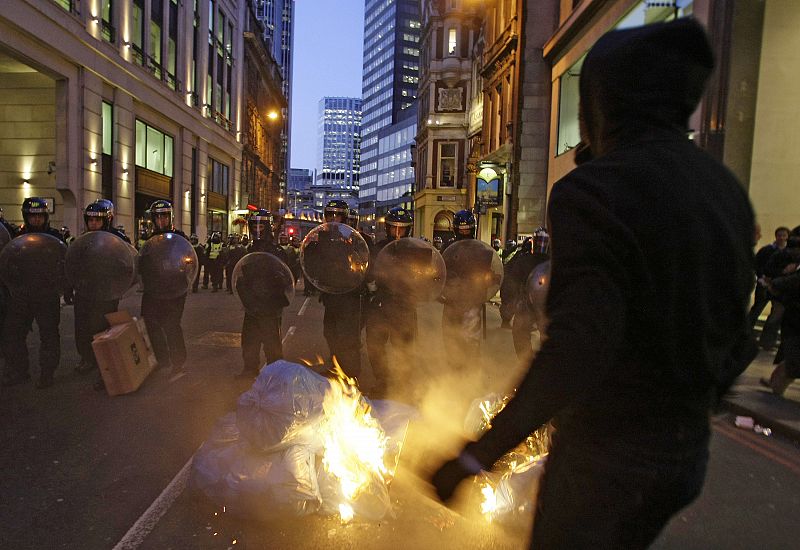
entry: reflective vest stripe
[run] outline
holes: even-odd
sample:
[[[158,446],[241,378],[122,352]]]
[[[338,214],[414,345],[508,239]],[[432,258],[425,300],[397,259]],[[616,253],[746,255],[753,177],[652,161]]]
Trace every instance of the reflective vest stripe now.
[[[211,243],[210,251],[209,254],[209,258],[213,260],[214,259],[216,259],[219,255],[222,249],[222,244],[220,243]]]

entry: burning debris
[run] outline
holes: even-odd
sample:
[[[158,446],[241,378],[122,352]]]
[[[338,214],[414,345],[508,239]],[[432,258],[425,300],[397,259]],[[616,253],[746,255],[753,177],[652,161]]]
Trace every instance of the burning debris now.
[[[306,367],[285,361],[278,361],[263,368],[252,388],[240,396],[237,411],[220,419],[212,434],[194,457],[191,484],[218,504],[225,504],[234,513],[252,517],[273,518],[277,515],[338,514],[344,523],[358,517],[370,520],[379,520],[392,513],[388,487],[395,473],[409,421],[415,412],[408,406],[387,401],[371,403],[359,392],[355,380],[349,378],[337,367],[331,380],[323,377]]]
[[[544,426],[529,436],[518,446],[504,455],[495,465],[491,472],[481,472],[475,482],[480,493],[480,512],[488,521],[512,521],[530,516],[530,512],[535,503],[537,489],[547,456],[550,441],[548,427]],[[465,430],[475,438],[491,428],[491,420],[508,404],[509,397],[496,394],[491,394],[481,399],[476,399],[469,409],[465,423]]]

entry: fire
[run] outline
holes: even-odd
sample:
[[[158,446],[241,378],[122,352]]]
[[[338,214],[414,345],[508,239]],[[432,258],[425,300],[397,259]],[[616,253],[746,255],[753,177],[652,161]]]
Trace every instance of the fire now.
[[[481,504],[481,513],[485,515],[490,521],[497,508],[497,501],[495,489],[488,481],[485,481],[481,489],[483,500]]]
[[[322,463],[324,470],[336,480],[338,497],[342,500],[338,503],[339,514],[343,522],[350,521],[354,515],[354,502],[376,482],[384,486],[391,473],[384,461],[387,449],[388,438],[377,421],[370,413],[370,407],[357,388],[355,380],[346,376],[334,358],[334,371],[336,378],[331,380],[330,388],[326,392],[323,402],[323,419],[318,427],[323,443]]]

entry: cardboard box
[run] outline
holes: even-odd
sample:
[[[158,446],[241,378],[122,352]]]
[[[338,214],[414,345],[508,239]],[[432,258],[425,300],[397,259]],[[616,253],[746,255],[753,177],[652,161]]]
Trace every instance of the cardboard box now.
[[[134,318],[126,311],[119,311],[105,315],[112,326],[107,330],[94,336],[92,344],[101,374],[105,383],[107,392],[111,396],[130,393],[138,389],[157,364],[147,337],[143,322]]]

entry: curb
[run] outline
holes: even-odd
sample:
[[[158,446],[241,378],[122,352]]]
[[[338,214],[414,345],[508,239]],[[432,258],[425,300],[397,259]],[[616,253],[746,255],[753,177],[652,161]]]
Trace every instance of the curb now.
[[[773,433],[800,443],[800,431],[769,416],[736,403],[729,399],[722,399],[722,408],[734,414],[752,417],[756,423],[771,429]]]

